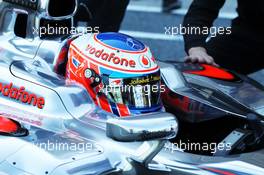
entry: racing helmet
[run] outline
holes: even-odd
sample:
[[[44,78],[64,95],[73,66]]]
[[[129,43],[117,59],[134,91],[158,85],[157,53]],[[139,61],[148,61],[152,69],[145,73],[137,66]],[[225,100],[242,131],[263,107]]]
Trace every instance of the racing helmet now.
[[[163,106],[160,99],[161,83],[160,69],[155,60],[149,48],[139,41],[134,38],[124,34],[118,33],[101,33],[99,34],[88,34],[80,37],[71,42],[69,52],[66,73],[66,77],[71,80],[81,83],[88,91],[96,105],[106,111],[121,117],[131,116],[163,110]]]

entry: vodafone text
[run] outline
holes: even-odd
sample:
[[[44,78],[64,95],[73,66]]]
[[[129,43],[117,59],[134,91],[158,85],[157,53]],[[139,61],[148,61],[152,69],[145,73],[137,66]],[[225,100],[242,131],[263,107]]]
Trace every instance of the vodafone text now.
[[[88,53],[107,62],[111,62],[117,65],[119,65],[127,67],[135,68],[136,64],[137,63],[133,60],[130,60],[126,58],[119,58],[119,57],[114,54],[116,53],[109,53],[111,54],[106,53],[104,49],[100,50],[98,50],[94,47],[89,44],[88,45],[86,48],[86,51],[88,51]]]
[[[14,99],[23,103],[32,104],[30,105],[36,106],[40,109],[44,109],[43,108],[45,104],[45,99],[42,97],[38,97],[34,94],[29,94],[23,86],[18,89],[14,87],[13,88],[13,83],[7,84],[9,85],[4,85],[4,84],[0,82],[0,93],[4,96]]]

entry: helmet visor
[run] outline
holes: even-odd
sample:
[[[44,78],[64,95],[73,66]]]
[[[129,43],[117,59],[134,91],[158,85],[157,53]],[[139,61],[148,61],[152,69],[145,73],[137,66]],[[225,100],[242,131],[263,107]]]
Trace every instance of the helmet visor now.
[[[109,79],[109,85],[105,87],[104,92],[108,99],[116,103],[124,104],[132,108],[149,108],[158,105],[160,102],[160,76],[159,72],[157,73],[145,76],[135,78],[117,79]]]

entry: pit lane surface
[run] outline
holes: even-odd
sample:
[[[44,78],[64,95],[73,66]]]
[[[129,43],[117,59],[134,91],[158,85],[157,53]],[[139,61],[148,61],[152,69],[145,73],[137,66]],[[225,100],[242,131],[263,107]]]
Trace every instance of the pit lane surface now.
[[[172,14],[166,14],[161,12],[161,0],[131,0],[130,4],[129,6],[121,28],[121,32],[131,35],[141,40],[149,46],[153,52],[156,58],[163,60],[174,60],[181,61],[185,55],[183,39],[181,35],[176,35],[172,36],[164,32],[170,27],[179,27],[183,20],[184,15],[186,12],[192,0],[182,0],[183,5],[181,9],[172,11]],[[230,26],[231,20],[233,18],[237,15],[235,11],[236,5],[236,1],[227,1],[225,5],[222,9],[219,15],[219,18],[215,21],[214,26],[219,27]],[[251,76],[258,81],[264,84],[264,70],[256,72]]]

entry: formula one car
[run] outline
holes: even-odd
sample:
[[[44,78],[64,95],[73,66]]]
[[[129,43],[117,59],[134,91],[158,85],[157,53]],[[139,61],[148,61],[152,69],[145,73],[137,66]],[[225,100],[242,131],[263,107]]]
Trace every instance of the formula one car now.
[[[119,118],[96,107],[86,89],[77,84],[71,84],[53,70],[59,71],[61,66],[60,61],[67,56],[67,44],[71,41],[69,35],[60,36],[52,35],[41,36],[37,33],[44,27],[49,27],[56,22],[55,26],[60,24],[64,27],[71,27],[73,14],[76,8],[75,1],[65,1],[63,7],[65,11],[50,11],[50,6],[59,7],[58,1],[4,1],[0,5],[1,17],[1,38],[0,51],[1,55],[0,66],[0,115],[0,143],[0,174],[96,174],[125,173],[134,174],[141,169],[147,169],[147,165],[162,148],[167,140],[174,137],[177,132],[177,122],[173,115],[166,113],[147,114],[143,116],[126,119]],[[155,123],[162,124],[155,127]],[[33,3],[39,3],[36,7]]]
[[[57,26],[71,28],[73,23],[72,19],[77,7],[75,0],[65,0],[64,9],[59,10],[61,5],[58,1],[53,0],[41,1],[14,1],[4,0],[0,6],[1,15],[0,42],[0,90],[0,174],[263,174],[263,105],[262,101],[263,87],[247,77],[218,68],[206,65],[158,62],[161,69],[162,80],[166,88],[162,95],[164,104],[167,111],[176,115],[161,111],[138,115],[131,117],[121,118],[98,107],[85,87],[77,83],[70,82],[63,76],[66,71],[66,65],[65,61],[70,44],[76,37],[71,35],[51,34],[47,31],[39,31],[48,27]],[[196,142],[195,146],[204,144],[203,149],[193,149],[189,148]],[[58,7],[55,11],[52,7]]]
[[[163,94],[163,100],[167,110],[177,115],[182,122],[182,133],[179,133],[178,137],[186,137],[191,140],[197,142],[227,142],[231,143],[229,151],[217,152],[213,154],[223,156],[235,153],[247,152],[248,151],[263,148],[263,139],[264,93],[264,89],[262,85],[247,77],[224,69],[208,65],[181,63],[160,63],[163,75],[163,80],[168,88]],[[174,73],[178,79],[170,77]]]

